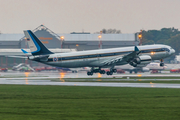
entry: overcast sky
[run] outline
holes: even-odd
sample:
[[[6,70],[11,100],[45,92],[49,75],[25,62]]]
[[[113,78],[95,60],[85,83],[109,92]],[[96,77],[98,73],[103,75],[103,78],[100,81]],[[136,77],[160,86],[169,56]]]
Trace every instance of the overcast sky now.
[[[160,29],[164,27],[171,27],[180,28],[180,0],[0,0],[0,31],[3,33],[23,33],[23,31],[28,29],[32,30],[42,24],[49,28],[53,31],[57,33],[61,33],[80,32],[83,30],[86,32],[90,32],[92,33],[97,32],[104,28],[108,29],[111,28],[121,30],[122,33],[133,33],[137,32],[141,29],[147,30],[154,29]]]

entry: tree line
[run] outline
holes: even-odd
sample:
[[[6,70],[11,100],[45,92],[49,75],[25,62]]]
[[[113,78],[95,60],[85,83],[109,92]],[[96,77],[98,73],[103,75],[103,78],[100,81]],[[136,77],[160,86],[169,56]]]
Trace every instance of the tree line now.
[[[176,30],[173,26],[173,28],[163,28],[160,30],[147,30],[149,31],[142,30],[142,45],[157,44],[163,44],[168,45],[175,49],[176,51],[176,55],[180,53],[180,32],[177,28]]]

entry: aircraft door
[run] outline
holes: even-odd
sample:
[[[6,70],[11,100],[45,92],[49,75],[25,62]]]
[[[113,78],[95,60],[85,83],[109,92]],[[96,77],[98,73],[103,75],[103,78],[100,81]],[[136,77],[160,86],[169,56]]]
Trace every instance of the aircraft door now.
[[[62,62],[62,57],[59,55],[57,55],[58,62]]]

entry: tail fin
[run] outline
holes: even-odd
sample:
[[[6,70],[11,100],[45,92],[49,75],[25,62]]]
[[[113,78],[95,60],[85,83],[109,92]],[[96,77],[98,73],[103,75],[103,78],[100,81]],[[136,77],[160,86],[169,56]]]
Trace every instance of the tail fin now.
[[[48,50],[41,42],[32,32],[31,30],[28,30],[24,31],[25,36],[27,39],[30,50],[33,56],[34,55],[41,55],[54,54],[54,53]]]

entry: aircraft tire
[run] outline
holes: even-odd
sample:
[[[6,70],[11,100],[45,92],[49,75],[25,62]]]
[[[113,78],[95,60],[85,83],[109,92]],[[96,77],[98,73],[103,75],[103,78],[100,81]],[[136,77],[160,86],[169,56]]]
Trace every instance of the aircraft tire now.
[[[163,67],[164,65],[163,61],[162,63],[161,61],[160,66]]]
[[[110,75],[114,74],[112,73],[114,72],[110,72]]]
[[[113,69],[113,73],[116,73],[117,71],[117,69]]]
[[[90,76],[91,75],[92,77],[93,73],[94,72],[87,72],[87,75]]]
[[[114,73],[110,71],[109,72],[108,70],[107,75],[112,75]]]
[[[135,63],[134,62],[133,67],[137,67],[137,63]]]
[[[105,74],[105,70],[101,70],[100,73],[101,74]]]

